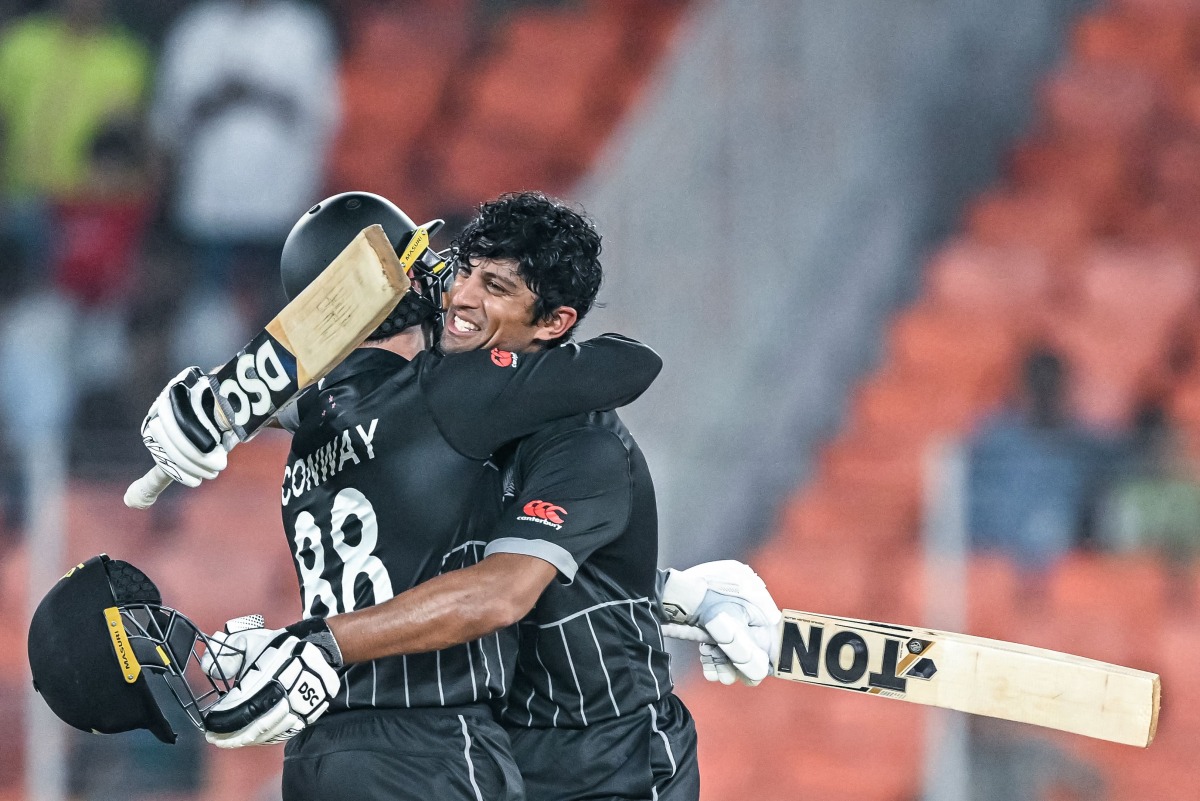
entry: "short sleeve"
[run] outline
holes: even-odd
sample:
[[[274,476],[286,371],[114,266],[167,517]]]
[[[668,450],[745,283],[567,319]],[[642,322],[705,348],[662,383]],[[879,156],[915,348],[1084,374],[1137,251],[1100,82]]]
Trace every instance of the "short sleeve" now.
[[[663,364],[659,356],[646,345],[616,334],[606,334],[579,344],[573,343],[533,353],[486,350],[446,355],[422,354],[419,370],[422,391],[441,433],[456,450],[472,458],[488,459],[500,446],[533,433],[550,422],[580,414],[617,408],[637,399],[656,378]]]
[[[506,507],[484,554],[513,553],[537,557],[554,565],[563,580],[570,583],[581,565],[598,549],[614,541],[627,527],[631,511],[632,485],[629,452],[622,440],[613,433],[593,426],[583,426],[571,429],[532,449],[517,449],[517,470],[523,478],[515,501]]]

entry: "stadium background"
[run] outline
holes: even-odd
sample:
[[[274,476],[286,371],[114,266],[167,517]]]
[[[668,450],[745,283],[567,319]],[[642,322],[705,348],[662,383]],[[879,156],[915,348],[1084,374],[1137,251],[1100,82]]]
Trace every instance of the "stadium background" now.
[[[699,719],[705,799],[892,801],[982,799],[1167,801],[1200,797],[1191,753],[1200,722],[1189,672],[1200,655],[1193,556],[1200,538],[1192,460],[1200,443],[1200,231],[1200,4],[1192,0],[574,0],[530,2],[333,0],[309,5],[330,27],[335,78],[318,147],[319,196],[352,188],[382,192],[418,218],[463,219],[474,203],[508,189],[539,188],[582,203],[605,234],[606,287],[585,334],[617,329],[654,345],[667,362],[661,379],[625,416],[647,453],[660,494],[664,565],[743,557],[763,575],[781,606],[947,628],[1064,650],[1163,673],[1164,708],[1157,741],[1146,751],[924,711],[911,705],[768,681],[758,689],[711,687],[680,667],[681,694]],[[0,799],[270,799],[277,783],[278,749],[217,753],[192,736],[167,749],[143,733],[99,738],[64,729],[30,696],[24,639],[31,604],[67,565],[102,550],[143,567],[175,605],[211,629],[230,616],[259,610],[278,624],[296,617],[294,578],[279,525],[276,489],[286,442],[267,434],[239,450],[226,477],[196,492],[173,491],[147,516],[121,506],[123,486],[147,466],[135,431],[154,392],[184,364],[221,362],[278,300],[251,260],[214,295],[197,291],[200,250],[171,206],[182,184],[154,116],[170,32],[194,3],[112,0],[107,12],[146,58],[120,122],[73,144],[85,166],[41,184],[30,156],[54,139],[55,114],[14,154],[17,81],[0,43],[0,118],[5,120],[4,195],[0,210],[0,473],[4,483],[0,589]],[[973,530],[983,511],[1033,505],[1019,478],[1047,468],[1010,449],[999,464],[986,459],[987,437],[1019,391],[1026,355],[1050,348],[1067,368],[1070,424],[1062,429],[1083,457],[1050,466],[1061,520],[1020,521],[1033,534]],[[38,13],[61,14],[58,4],[0,2],[0,42]]]

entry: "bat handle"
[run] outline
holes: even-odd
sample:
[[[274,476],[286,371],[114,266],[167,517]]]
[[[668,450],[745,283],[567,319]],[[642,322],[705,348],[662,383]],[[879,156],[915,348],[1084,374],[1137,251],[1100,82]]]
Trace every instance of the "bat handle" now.
[[[663,636],[674,639],[689,641],[700,643],[716,644],[716,642],[703,628],[680,624],[666,623],[661,626]]]
[[[124,496],[124,502],[127,507],[138,509],[146,509],[153,505],[157,498],[165,488],[171,484],[173,479],[157,464],[142,477],[133,482],[127,490]]]

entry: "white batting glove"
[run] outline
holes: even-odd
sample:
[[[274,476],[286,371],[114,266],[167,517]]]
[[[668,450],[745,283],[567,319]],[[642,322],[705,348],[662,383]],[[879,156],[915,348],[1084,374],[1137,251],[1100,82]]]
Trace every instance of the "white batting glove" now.
[[[211,635],[205,653],[201,655],[200,662],[202,669],[213,679],[233,682],[238,679],[245,666],[254,662],[261,653],[283,630],[270,630],[265,628],[265,619],[260,615],[247,615],[228,621],[222,630]]]
[[[197,487],[203,480],[215,478],[227,465],[227,454],[238,441],[236,435],[222,424],[222,416],[217,407],[219,402],[208,375],[196,367],[189,367],[169,382],[149,409],[141,428],[144,445],[156,462],[172,479],[189,487]]]
[[[341,679],[322,648],[313,642],[300,639],[284,630],[269,631],[273,636],[263,644],[261,633],[269,630],[250,628],[242,631],[229,633],[205,668],[211,674],[212,670],[221,671],[241,659],[242,667],[235,687],[204,714],[205,736],[209,743],[224,748],[274,744],[290,739],[323,714],[341,687]],[[259,648],[257,655],[250,659],[248,651],[230,644],[231,639],[249,645],[251,650]]]
[[[664,636],[700,642],[701,663],[706,679],[728,685],[740,681],[754,687],[767,676],[777,661],[779,637],[782,629],[782,614],[761,579],[748,565],[732,560],[723,560],[701,564],[686,570],[667,570],[661,593]]]

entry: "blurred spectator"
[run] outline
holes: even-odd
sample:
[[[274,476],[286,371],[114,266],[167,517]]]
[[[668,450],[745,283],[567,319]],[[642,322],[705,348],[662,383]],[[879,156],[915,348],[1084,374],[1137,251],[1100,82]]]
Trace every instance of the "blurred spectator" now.
[[[1097,517],[1097,541],[1101,546],[1118,553],[1147,548],[1157,551],[1166,563],[1173,600],[1183,605],[1191,604],[1191,569],[1200,550],[1200,486],[1194,465],[1187,456],[1182,439],[1160,406],[1145,408],[1139,415],[1127,468],[1106,494]]]
[[[191,250],[192,288],[179,337],[189,347],[177,357],[195,363],[216,363],[244,344],[251,324],[264,322],[283,302],[278,277],[278,254],[290,226],[323,191],[324,157],[337,121],[338,107],[336,45],[331,27],[323,12],[311,5],[287,0],[213,0],[192,5],[177,21],[164,43],[158,88],[152,115],[153,130],[170,161],[173,179],[171,209],[173,223]],[[250,319],[231,318],[227,292],[238,288]],[[224,332],[223,342],[212,339]],[[198,353],[195,345],[209,345]]]
[[[153,194],[145,143],[139,126],[129,121],[104,127],[97,135],[89,148],[88,181],[80,192],[55,204],[56,233],[55,272],[57,284],[79,303],[90,306],[116,303],[128,294],[131,272],[137,261],[141,243],[152,213]]]
[[[1041,575],[1084,538],[1089,505],[1093,499],[1107,453],[1105,443],[1070,419],[1067,410],[1067,367],[1051,350],[1035,349],[1025,359],[1021,391],[1014,407],[984,421],[969,443],[969,528],[976,547],[999,550],[1015,559],[1029,585],[1025,588],[1027,596],[1036,593]]]
[[[51,201],[77,196],[89,180],[92,148],[98,136],[106,127],[136,117],[149,76],[149,59],[145,48],[110,19],[105,0],[62,0],[51,12],[29,15],[16,21],[0,37],[0,135],[4,153],[0,168],[0,234],[14,239],[22,249],[25,265],[40,281],[46,277],[50,250]]]

